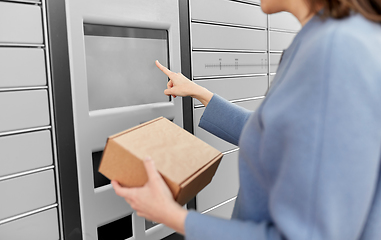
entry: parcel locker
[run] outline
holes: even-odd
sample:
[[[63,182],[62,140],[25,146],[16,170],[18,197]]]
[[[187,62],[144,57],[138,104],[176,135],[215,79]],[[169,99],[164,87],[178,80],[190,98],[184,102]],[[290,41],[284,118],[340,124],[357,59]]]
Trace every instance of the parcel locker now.
[[[267,28],[267,15],[262,11],[260,7],[255,5],[238,2],[227,0],[191,0],[190,5],[192,13],[192,21],[204,21],[208,22],[242,26],[252,27]]]
[[[193,73],[194,79],[207,78],[212,77],[217,78],[223,76],[241,75],[256,74],[267,74],[268,69],[267,54],[265,53],[255,53],[223,52],[193,52]]]
[[[59,232],[59,227],[57,209],[53,208],[48,210],[31,215],[23,218],[0,225],[0,239],[9,240],[21,240],[26,239],[37,240],[56,240],[60,239]]]
[[[26,87],[37,86],[45,86],[47,83],[46,75],[44,50],[37,48],[0,48],[0,88]]]
[[[266,51],[267,47],[267,32],[264,30],[258,30],[243,28],[231,27],[214,25],[206,24],[192,23],[192,46],[194,50],[198,49],[219,50],[262,51]]]
[[[55,182],[53,169],[45,171],[10,179],[4,180],[0,182],[0,191],[3,195],[0,199],[0,220],[24,213],[54,204],[56,201]]]
[[[274,29],[290,31],[296,32],[300,30],[301,29],[301,25],[297,18],[290,13],[286,12],[279,12],[281,13],[271,14],[269,16],[269,27],[270,29]]]
[[[270,51],[282,51],[288,48],[291,43],[296,35],[295,33],[278,32],[270,31]]]
[[[202,212],[236,196],[238,192],[239,185],[238,166],[238,151],[228,154],[224,154],[223,158],[211,183],[205,187],[202,191],[198,193],[197,198],[197,210]]]
[[[206,80],[198,80],[195,82],[199,85],[204,87],[210,91],[219,95],[224,98],[228,100],[233,100],[263,96],[264,96],[268,88],[268,76],[259,76],[257,77],[253,77],[231,78],[220,79]],[[194,105],[201,105],[201,102],[194,98]]]
[[[47,90],[32,90],[30,91],[0,92],[0,111],[2,114],[0,128],[0,132],[17,130],[29,128],[42,127],[50,124],[50,120],[48,99]]]
[[[0,169],[0,177],[29,170],[36,169],[43,167],[49,166],[53,164],[53,159],[51,135],[50,131],[46,130],[47,131],[41,131],[0,137],[0,151],[2,155],[1,160],[2,167]]]
[[[26,4],[7,2],[0,2],[0,43],[17,44],[43,44],[42,21],[42,14],[40,6]]]

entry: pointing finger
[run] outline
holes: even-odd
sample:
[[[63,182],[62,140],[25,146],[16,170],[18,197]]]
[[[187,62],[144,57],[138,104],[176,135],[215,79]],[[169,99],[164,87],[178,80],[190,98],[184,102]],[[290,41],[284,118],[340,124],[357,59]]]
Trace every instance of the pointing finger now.
[[[158,60],[155,61],[157,67],[164,73],[169,77],[169,74],[170,76],[173,72],[169,70],[167,70],[169,69],[160,64]]]

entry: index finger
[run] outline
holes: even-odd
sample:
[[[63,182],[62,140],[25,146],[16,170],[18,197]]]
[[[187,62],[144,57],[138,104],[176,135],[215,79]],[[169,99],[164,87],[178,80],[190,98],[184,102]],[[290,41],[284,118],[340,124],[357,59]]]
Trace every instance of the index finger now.
[[[173,73],[173,72],[169,70],[169,69],[160,64],[158,60],[155,61],[157,67],[169,77],[169,75]]]

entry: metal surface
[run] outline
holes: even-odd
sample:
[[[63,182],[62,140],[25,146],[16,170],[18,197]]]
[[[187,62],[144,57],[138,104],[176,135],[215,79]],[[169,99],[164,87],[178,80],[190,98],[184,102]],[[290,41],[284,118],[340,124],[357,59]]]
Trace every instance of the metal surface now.
[[[42,23],[42,19],[41,8],[38,6],[26,4],[18,4],[10,2],[0,2],[0,42],[7,43],[32,43],[39,44],[43,43]]]
[[[53,164],[52,144],[50,131],[44,131],[40,132],[36,132],[4,137],[0,138],[0,151],[4,157],[2,160],[2,166],[0,169],[0,178],[4,176],[42,167],[48,166]]]
[[[9,240],[24,239],[52,240],[59,240],[59,229],[57,220],[58,218],[57,209],[51,209],[46,211],[35,214],[1,225],[0,226],[0,238]]]
[[[280,32],[270,31],[270,44],[269,48],[271,52],[275,51],[279,51],[281,52],[286,49],[287,49],[293,40],[296,34],[290,33]]]
[[[271,14],[269,15],[270,21],[269,28],[272,29],[277,29],[289,31],[297,32],[301,29],[301,25],[297,18],[292,15],[291,13],[285,12],[279,12],[281,13]]]
[[[256,27],[267,28],[267,18],[266,14],[262,12],[261,8],[257,6],[249,4],[238,3],[233,1],[223,0],[191,0],[192,13],[192,21],[198,20],[202,20],[212,22],[217,22],[223,24],[233,25],[237,26]]]
[[[34,90],[32,91],[2,92],[0,94],[0,111],[2,114],[2,121],[0,127],[0,132],[10,131],[23,129],[28,128],[32,128],[45,126],[50,124],[50,118],[48,98],[46,90]]]
[[[0,80],[1,78],[0,88],[28,87],[31,86],[42,86],[47,84],[46,76],[45,61],[44,50],[36,48],[0,48]]]
[[[262,51],[267,49],[267,35],[266,31],[262,30],[258,30],[243,28],[231,27],[215,25],[206,24],[192,23],[192,47],[202,49],[222,49],[237,50]]]
[[[228,100],[235,100],[245,98],[249,98],[261,96],[264,96],[268,88],[268,79],[267,75],[260,77],[251,77],[231,78],[223,79],[203,80],[199,80],[195,82],[204,87],[210,91],[217,94],[222,97]],[[195,105],[202,104],[198,100],[194,100]]]
[[[178,6],[178,2],[173,0],[158,1],[152,0],[143,1],[139,0],[126,1],[76,0],[66,0],[65,4],[68,27],[68,34],[71,86],[72,96],[75,140],[80,200],[81,218],[84,239],[97,239],[97,228],[133,213],[130,207],[123,198],[118,197],[110,185],[94,188],[93,181],[92,153],[102,150],[109,136],[157,117],[162,116],[172,119],[177,124],[182,126],[183,122],[182,115],[182,105],[181,98],[175,98],[168,102],[105,109],[93,111],[89,110],[88,93],[88,83],[89,69],[87,69],[86,47],[84,41],[84,24],[96,24],[112,26],[157,29],[168,31],[169,53],[169,64],[172,71],[180,72],[180,40]],[[136,230],[132,239],[160,239],[170,234],[174,231],[160,224],[148,230],[140,236]],[[133,218],[133,225],[144,232],[144,221],[140,221],[140,218]],[[131,71],[132,77],[137,75]],[[135,61],[139,61],[138,55]]]
[[[0,182],[0,191],[2,195],[0,202],[1,209],[0,214],[0,220],[24,213],[25,212],[40,208],[56,203],[55,184],[53,170],[49,170],[12,179],[5,180]],[[21,192],[20,189],[24,189]]]
[[[198,78],[207,77],[216,77],[233,75],[235,76],[239,75],[258,74],[267,74],[268,70],[267,55],[266,53],[246,53],[214,52],[193,52],[193,73],[194,79]]]

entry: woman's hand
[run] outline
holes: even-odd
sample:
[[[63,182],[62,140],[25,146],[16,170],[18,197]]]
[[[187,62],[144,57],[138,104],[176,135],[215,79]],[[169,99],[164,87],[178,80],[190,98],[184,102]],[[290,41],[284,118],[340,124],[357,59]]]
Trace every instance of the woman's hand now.
[[[165,67],[161,65],[157,60],[156,63],[157,67],[167,75],[170,79],[167,85],[167,89],[163,93],[169,96],[172,95],[173,97],[180,96],[184,97],[186,96],[190,96],[197,99],[205,106],[208,104],[213,95],[213,94],[205,88],[200,86],[186,78],[185,76],[180,73],[175,73],[169,70]]]
[[[164,224],[182,234],[184,234],[184,226],[187,210],[183,209],[179,204],[174,201],[172,194],[170,190],[157,170],[152,159],[148,157],[144,162],[148,177],[148,181],[143,187],[129,188],[122,187],[118,182],[112,180],[112,185],[117,195],[123,197],[137,213],[140,216],[155,222],[159,222]]]

